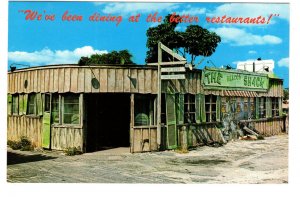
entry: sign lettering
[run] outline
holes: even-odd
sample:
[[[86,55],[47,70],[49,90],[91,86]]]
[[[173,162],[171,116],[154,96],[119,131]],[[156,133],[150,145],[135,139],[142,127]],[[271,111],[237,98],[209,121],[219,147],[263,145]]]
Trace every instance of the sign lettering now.
[[[246,72],[247,71],[230,70],[211,68],[206,68],[203,70],[203,74],[202,81],[203,81],[204,89],[219,89],[238,90],[267,91],[269,83],[269,80],[267,75],[266,74]]]

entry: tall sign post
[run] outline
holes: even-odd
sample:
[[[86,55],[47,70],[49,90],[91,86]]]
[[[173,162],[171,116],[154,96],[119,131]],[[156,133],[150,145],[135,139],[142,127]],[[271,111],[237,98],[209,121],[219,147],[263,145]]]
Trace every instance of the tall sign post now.
[[[157,66],[158,67],[157,82],[158,87],[157,90],[157,140],[158,148],[160,148],[161,142],[161,86],[162,80],[179,79],[185,79],[185,75],[184,74],[170,75],[162,75],[162,71],[164,73],[185,72],[185,68],[183,67],[177,67],[161,68],[161,66],[179,65],[183,65],[187,62],[185,58],[175,53],[170,49],[164,45],[160,42],[158,44],[158,62],[156,63],[148,63],[147,65]],[[180,61],[166,62],[162,62],[162,51],[166,52],[174,58],[175,58]]]
[[[158,45],[158,65],[157,63],[158,69],[158,83],[157,81],[158,85],[157,91],[158,89],[157,98],[157,141],[158,147],[160,150],[161,140],[161,69],[162,55],[161,42],[159,42]]]

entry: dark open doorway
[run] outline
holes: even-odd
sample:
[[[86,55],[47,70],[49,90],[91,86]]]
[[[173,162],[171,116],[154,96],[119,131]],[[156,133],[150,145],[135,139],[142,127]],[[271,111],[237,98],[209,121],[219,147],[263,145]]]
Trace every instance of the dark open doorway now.
[[[87,132],[86,151],[89,152],[119,147],[130,147],[130,94],[120,94],[114,93],[112,94],[104,93],[102,94],[87,94],[85,98]]]

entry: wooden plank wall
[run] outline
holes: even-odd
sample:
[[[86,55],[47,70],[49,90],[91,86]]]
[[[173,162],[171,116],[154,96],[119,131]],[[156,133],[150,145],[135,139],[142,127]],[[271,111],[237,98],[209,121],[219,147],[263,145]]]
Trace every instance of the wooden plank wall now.
[[[269,89],[267,93],[259,93],[257,94],[261,97],[282,97],[284,96],[283,91],[283,82],[282,80],[270,79]]]
[[[35,147],[41,147],[42,145],[42,118],[36,117],[31,117],[23,115],[24,116],[8,116],[7,131],[7,136],[8,140],[12,140],[16,141],[21,139],[20,138],[21,136],[25,136],[29,138],[29,139]]]
[[[51,128],[51,148],[57,150],[64,150],[69,147],[80,147],[81,151],[83,151],[83,130],[82,128],[62,127],[57,127],[52,125]]]
[[[186,129],[184,131],[182,125],[178,125],[177,127],[178,133],[178,146],[182,146],[182,141],[184,133],[185,132],[187,132],[187,137],[188,145],[189,147],[193,147],[201,145],[204,145],[208,143],[218,142],[222,142],[221,137],[218,132],[216,127],[212,124],[200,124],[198,125],[185,125]]]
[[[131,148],[131,152],[133,153],[142,152],[157,151],[157,128],[155,127],[134,127],[131,134],[132,134],[131,138],[134,139],[130,142],[132,143]]]
[[[62,93],[67,92],[78,93],[87,92],[85,93],[114,92],[123,92],[128,93],[132,92],[145,93],[156,93],[157,89],[157,70],[152,68],[142,68],[134,67],[136,68],[120,67],[94,67],[64,66],[53,66],[44,68],[42,67],[26,69],[8,73],[8,93],[12,94],[16,93],[47,92],[55,92]],[[100,85],[99,89],[92,88],[91,79],[95,77],[99,81]],[[24,85],[26,79],[29,83],[26,89]]]
[[[167,92],[168,92],[167,88],[169,87],[172,91],[172,93],[188,93],[193,94],[202,93],[203,90],[201,84],[201,72],[187,72],[186,75],[186,79],[184,80],[163,80],[162,83],[162,92],[166,93]]]
[[[51,66],[43,68],[43,67],[32,68],[14,71],[8,73],[8,93],[12,94],[17,93],[26,93],[37,92],[46,93],[51,92],[66,93],[64,92],[81,93],[85,92],[88,93],[111,92],[128,93],[157,94],[157,71],[155,67],[135,67],[131,68],[127,67],[107,66],[93,66],[89,67],[79,66]],[[200,92],[202,90],[201,83],[201,72],[187,72],[186,76],[186,80],[169,80],[169,83],[162,83],[162,91],[165,92],[168,84],[171,85],[176,92],[189,93],[195,94]],[[99,89],[92,88],[91,79],[95,77],[99,81],[100,85]],[[24,85],[26,79],[29,83],[26,89]]]
[[[265,136],[269,136],[278,135],[284,132],[285,132],[284,124],[284,120],[282,119],[276,119],[272,120],[268,120],[256,121],[254,123],[254,128],[261,134]]]

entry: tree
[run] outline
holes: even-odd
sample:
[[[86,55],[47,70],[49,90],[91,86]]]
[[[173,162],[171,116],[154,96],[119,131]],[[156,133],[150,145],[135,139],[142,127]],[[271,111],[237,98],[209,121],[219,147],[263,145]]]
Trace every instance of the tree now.
[[[215,32],[211,32],[206,29],[201,27],[198,25],[192,25],[188,26],[184,32],[176,31],[175,30],[179,22],[170,22],[170,17],[173,16],[169,14],[165,18],[164,22],[156,27],[152,27],[148,29],[146,34],[148,38],[146,46],[150,49],[147,51],[146,62],[157,62],[157,46],[158,42],[161,42],[168,47],[175,50],[185,57],[188,53],[191,57],[191,64],[195,65],[195,61],[196,57],[201,56],[207,57],[211,55],[215,52],[216,48],[221,41],[221,38]],[[163,61],[170,61],[172,60],[169,55],[163,54]],[[175,15],[175,17],[179,17],[179,15]]]
[[[79,61],[78,62],[79,65],[101,64],[115,64],[119,65],[130,64],[136,64],[130,59],[133,57],[128,50],[123,50],[119,51],[113,51],[109,53],[103,54],[94,54],[89,57],[81,57]]]
[[[285,88],[283,91],[284,95],[283,100],[289,100],[289,88]]]

